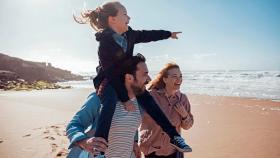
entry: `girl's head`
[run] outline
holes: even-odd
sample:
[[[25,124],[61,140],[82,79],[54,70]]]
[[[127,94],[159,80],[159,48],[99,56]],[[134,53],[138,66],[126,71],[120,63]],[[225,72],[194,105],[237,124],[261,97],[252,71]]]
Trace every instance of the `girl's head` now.
[[[119,2],[115,1],[113,2],[108,2],[102,5],[94,10],[88,10],[86,11],[81,13],[81,17],[79,18],[75,16],[73,16],[75,21],[81,24],[90,23],[91,27],[97,31],[103,30],[107,28],[111,28],[112,29],[116,32],[120,34],[125,33],[128,29],[128,25],[130,18],[127,14],[126,8]]]
[[[158,74],[155,79],[150,82],[148,88],[149,89],[153,89],[153,88],[157,89],[161,89],[165,88],[167,90],[179,90],[182,82],[182,74],[178,65],[174,63],[167,63],[164,67]]]

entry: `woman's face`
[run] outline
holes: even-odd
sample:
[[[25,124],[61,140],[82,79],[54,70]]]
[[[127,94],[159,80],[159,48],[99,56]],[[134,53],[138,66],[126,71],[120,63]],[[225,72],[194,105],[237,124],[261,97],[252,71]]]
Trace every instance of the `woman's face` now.
[[[169,70],[168,71],[168,76],[163,78],[163,82],[164,81],[166,86],[165,88],[169,90],[179,90],[180,88],[181,83],[182,85],[182,74],[179,68],[173,68]]]

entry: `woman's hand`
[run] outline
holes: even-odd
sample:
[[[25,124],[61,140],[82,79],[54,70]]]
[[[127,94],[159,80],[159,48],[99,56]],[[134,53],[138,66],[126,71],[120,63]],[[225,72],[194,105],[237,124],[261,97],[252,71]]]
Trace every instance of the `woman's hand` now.
[[[170,38],[174,39],[178,39],[177,34],[183,33],[181,32],[172,32]]]
[[[189,115],[187,110],[184,106],[184,105],[180,103],[176,103],[178,104],[175,104],[175,110],[180,114],[182,118],[185,118]]]

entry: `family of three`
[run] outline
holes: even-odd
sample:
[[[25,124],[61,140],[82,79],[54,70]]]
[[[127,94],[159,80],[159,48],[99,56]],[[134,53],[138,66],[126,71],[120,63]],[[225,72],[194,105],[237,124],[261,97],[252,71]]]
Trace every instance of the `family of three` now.
[[[192,150],[180,135],[180,128],[189,129],[193,123],[193,117],[190,111],[190,105],[186,95],[182,94],[179,90],[182,80],[182,75],[178,65],[171,63],[167,64],[160,72],[156,78],[149,83],[148,91],[146,86],[150,79],[144,57],[140,54],[133,56],[133,52],[134,44],[172,38],[177,39],[178,32],[172,32],[160,30],[142,31],[138,31],[131,29],[128,25],[130,19],[124,6],[118,2],[108,2],[92,11],[89,11],[82,14],[82,19],[74,18],[78,23],[85,23],[89,22],[94,29],[98,31],[96,34],[96,39],[99,43],[98,51],[99,61],[99,65],[97,69],[97,75],[94,79],[94,84],[96,89],[96,93],[92,93],[85,104],[76,114],[67,126],[67,135],[70,140],[70,146],[71,150],[68,157],[95,157],[118,158],[141,157],[141,151],[147,157],[183,157],[183,152],[191,152]]]

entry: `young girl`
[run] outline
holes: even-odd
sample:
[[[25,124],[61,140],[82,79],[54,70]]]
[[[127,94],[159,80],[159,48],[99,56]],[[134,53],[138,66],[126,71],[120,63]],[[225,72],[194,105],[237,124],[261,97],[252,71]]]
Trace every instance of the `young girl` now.
[[[126,8],[119,2],[108,2],[92,11],[83,12],[81,18],[74,17],[75,21],[81,24],[90,23],[91,27],[97,31],[95,35],[96,39],[99,43],[98,51],[99,61],[99,65],[96,69],[97,71],[97,75],[94,79],[94,84],[101,100],[102,106],[95,134],[95,137],[102,137],[108,140],[108,135],[111,124],[112,117],[115,110],[116,103],[118,99],[123,103],[125,108],[129,111],[134,111],[134,104],[129,99],[126,89],[123,82],[120,77],[121,73],[120,69],[122,62],[133,56],[134,44],[161,40],[170,38],[177,39],[177,34],[182,32],[173,32],[161,30],[157,30],[145,31],[146,30],[138,31],[134,30],[128,26],[130,18],[127,14]],[[169,136],[171,145],[181,152],[191,152],[192,150],[184,141],[184,140],[178,133],[175,128],[169,121],[151,96],[147,90],[145,93],[137,97],[137,100],[143,108],[160,126]]]

